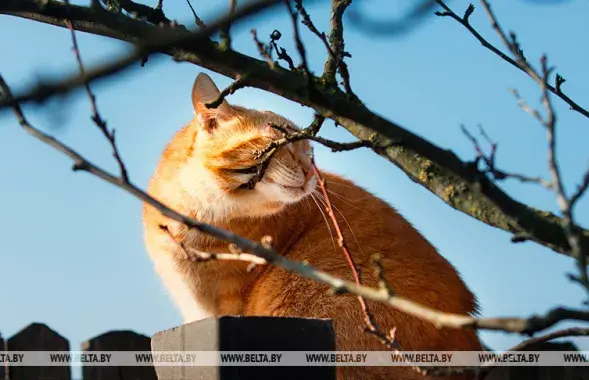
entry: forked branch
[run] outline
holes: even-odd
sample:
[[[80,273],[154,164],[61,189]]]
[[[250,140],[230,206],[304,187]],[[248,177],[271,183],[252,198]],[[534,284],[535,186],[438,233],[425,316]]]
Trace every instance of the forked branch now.
[[[443,0],[435,0],[444,10],[436,12],[436,15],[443,17],[449,17],[455,20],[468,30],[483,46],[511,65],[524,72],[540,85],[545,86],[547,90],[563,100],[573,110],[589,118],[589,111],[577,103],[563,92],[561,86],[566,81],[561,75],[557,74],[554,85],[550,85],[547,80],[543,79],[541,74],[528,63],[524,55],[515,33],[511,32],[509,36],[504,32],[498,19],[492,10],[489,1],[485,0],[480,1],[489,18],[493,27],[503,43],[509,51],[515,58],[510,57],[485,39],[470,23],[469,19],[475,9],[474,5],[470,4],[465,12],[464,16],[460,16],[453,11]]]
[[[316,86],[317,94],[313,97],[301,91],[306,82],[300,73],[270,67],[253,58],[231,50],[223,51],[208,41],[208,35],[226,25],[222,20],[197,33],[189,33],[180,28],[155,28],[144,22],[110,12],[72,5],[68,8],[57,2],[49,2],[41,9],[38,2],[31,0],[5,0],[0,3],[0,13],[23,17],[59,26],[65,26],[62,20],[65,16],[71,18],[76,29],[140,44],[138,51],[97,68],[87,70],[85,79],[78,75],[67,77],[58,82],[41,84],[27,90],[13,101],[42,101],[56,94],[68,93],[87,82],[119,73],[139,61],[149,52],[158,52],[167,54],[182,62],[190,62],[233,78],[248,74],[250,86],[265,90],[312,108],[319,114],[331,119],[351,132],[360,141],[379,141],[378,147],[387,145],[393,141],[403,141],[402,145],[374,151],[400,168],[413,180],[430,191],[451,206],[489,225],[508,231],[518,237],[522,236],[571,257],[569,242],[562,227],[562,218],[542,210],[535,209],[515,200],[451,151],[442,148],[412,133],[407,129],[374,113],[362,104],[351,100],[347,94],[330,86]],[[253,1],[238,8],[230,23],[281,2],[281,0]],[[581,229],[582,244],[589,244],[589,231]],[[126,24],[126,33],[122,34],[115,26]],[[0,102],[0,109],[14,105],[4,102]],[[315,78],[314,82],[320,84],[322,78]]]
[[[128,182],[129,180],[127,169],[123,161],[116,142],[114,129],[109,130],[106,122],[98,111],[98,107],[96,103],[96,98],[90,87],[89,83],[85,81],[84,86],[91,105],[92,115],[91,119],[108,141],[111,147],[113,156],[116,161],[120,171],[120,176],[123,181]],[[75,31],[70,20],[68,24],[70,31],[73,45],[73,49],[78,65],[81,76],[85,78],[85,70],[78,44]]]
[[[20,125],[27,133],[69,157],[74,161],[74,170],[87,172],[125,191],[159,211],[164,216],[185,225],[189,228],[236,245],[241,250],[263,259],[269,264],[277,266],[329,287],[338,295],[347,293],[385,304],[400,311],[432,323],[438,327],[485,329],[530,334],[543,330],[565,320],[589,321],[589,311],[561,308],[553,309],[543,316],[535,316],[528,318],[477,318],[470,316],[443,312],[427,307],[391,293],[384,289],[377,289],[358,285],[353,282],[341,279],[319,270],[305,263],[292,261],[274,251],[268,245],[252,241],[228,231],[223,230],[178,213],[152,197],[131,182],[126,182],[90,162],[77,152],[65,144],[31,125],[25,117],[4,80],[0,75],[0,88],[3,100],[12,105],[14,113]]]

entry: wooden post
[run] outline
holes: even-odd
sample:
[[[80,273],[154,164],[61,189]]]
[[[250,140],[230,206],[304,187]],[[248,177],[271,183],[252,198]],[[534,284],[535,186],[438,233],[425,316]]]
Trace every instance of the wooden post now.
[[[37,323],[33,323],[28,326],[7,340],[6,346],[8,351],[69,351],[69,341],[44,324]],[[33,379],[42,380],[69,380],[71,377],[71,369],[69,365],[63,366],[53,366],[45,367],[37,366],[33,367],[15,366],[8,366],[9,380],[29,380]]]
[[[231,317],[227,316],[202,320],[160,332],[152,337],[151,345],[154,355],[158,351],[328,351],[335,351],[335,334],[330,320],[319,319],[265,317]],[[335,366],[291,367],[269,366],[229,366],[207,367],[181,366],[177,367],[154,365],[159,380],[271,380],[313,380],[335,380]]]
[[[4,380],[4,379],[8,378],[7,375],[7,367],[6,363],[0,363],[0,379]],[[6,349],[5,346],[5,342],[0,333],[0,353],[2,353],[7,350]]]
[[[82,344],[82,351],[150,351],[150,338],[146,336],[130,331],[111,331],[95,337]],[[153,366],[130,366],[126,367],[106,366],[93,366],[89,365],[82,368],[83,380],[157,380]]]

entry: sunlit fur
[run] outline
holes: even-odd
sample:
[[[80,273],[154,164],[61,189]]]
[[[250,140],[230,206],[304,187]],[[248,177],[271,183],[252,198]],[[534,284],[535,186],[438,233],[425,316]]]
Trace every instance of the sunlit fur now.
[[[291,122],[273,113],[256,111],[230,105],[226,102],[214,110],[203,105],[215,99],[220,92],[207,75],[199,74],[193,89],[194,120],[176,134],[166,148],[150,182],[148,192],[172,208],[187,215],[257,241],[267,234],[272,236],[274,250],[292,260],[304,261],[337,277],[353,280],[351,270],[336,243],[328,219],[322,210],[325,201],[317,188],[317,182],[309,170],[309,143],[299,142],[284,147],[274,156],[263,179],[251,190],[240,188],[253,174],[237,174],[227,169],[243,169],[259,163],[256,152],[264,149],[271,140],[282,135],[268,124],[295,127]],[[193,262],[186,260],[184,250],[196,250],[219,253],[228,251],[228,244],[181,225],[164,217],[148,204],[144,208],[145,243],[156,270],[186,322],[223,315],[295,316],[333,319],[339,350],[385,350],[376,338],[363,332],[363,318],[356,296],[331,296],[328,288],[273,266],[258,266],[249,272],[247,263],[232,261]],[[397,294],[438,310],[466,315],[477,312],[476,300],[455,270],[418,231],[389,205],[350,181],[329,173],[323,173],[340,227],[366,285],[378,287],[371,256],[380,254],[385,277]],[[383,332],[396,327],[396,338],[405,350],[480,350],[481,346],[475,331],[443,329],[380,304],[367,302]],[[407,367],[338,367],[338,380],[423,379],[422,375]],[[173,240],[161,226],[166,225],[177,241]],[[468,379],[470,374],[447,378]]]
[[[239,186],[249,181],[255,174],[233,173],[231,169],[245,169],[259,164],[260,160],[255,153],[262,151],[274,140],[282,137],[281,132],[269,125],[285,126],[292,125],[290,121],[273,113],[248,110],[238,107],[232,107],[231,118],[227,120],[219,119],[219,125],[211,132],[199,130],[196,119],[186,132],[193,135],[194,142],[186,158],[187,163],[180,168],[179,173],[182,185],[198,205],[196,206],[207,220],[221,220],[245,215],[262,216],[280,211],[286,204],[297,202],[315,188],[316,181],[314,177],[306,183],[306,176],[310,170],[309,163],[310,147],[308,141],[301,141],[288,145],[276,152],[263,177],[253,190],[240,189]]]

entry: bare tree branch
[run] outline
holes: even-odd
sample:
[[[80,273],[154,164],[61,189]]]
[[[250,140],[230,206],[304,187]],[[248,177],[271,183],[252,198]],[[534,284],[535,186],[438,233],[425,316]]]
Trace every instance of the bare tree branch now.
[[[577,189],[574,194],[570,196],[569,200],[571,208],[575,206],[578,201],[585,193],[588,190],[589,186],[589,168],[588,168],[585,173],[581,183],[578,185]]]
[[[585,328],[575,327],[557,331],[525,340],[513,347],[507,350],[505,353],[523,351],[537,344],[547,342],[556,339],[566,337],[574,337],[589,336],[589,329]],[[484,379],[486,375],[496,367],[496,362],[488,362],[481,366],[463,367],[454,368],[450,367],[426,367],[422,368],[423,373],[432,376],[445,376],[453,374],[474,373],[476,374],[478,379]]]
[[[589,336],[589,329],[587,328],[574,327],[553,332],[543,335],[531,338],[523,341],[517,345],[509,349],[508,351],[521,351],[531,346],[536,344],[550,341],[559,338],[568,337]]]
[[[251,168],[234,170],[235,172],[246,173],[255,173],[255,176],[250,179],[247,183],[242,185],[244,188],[253,189],[256,183],[262,179],[273,155],[282,147],[292,142],[303,140],[311,140],[327,147],[331,148],[332,152],[337,152],[354,150],[363,147],[370,147],[373,149],[386,149],[388,146],[378,146],[378,141],[359,141],[343,143],[316,136],[324,122],[325,118],[320,115],[315,115],[313,122],[305,129],[293,131],[286,127],[275,125],[269,125],[273,128],[278,130],[283,133],[283,137],[273,141],[263,150],[256,153],[256,157],[260,160],[259,164],[255,165]]]
[[[224,28],[222,28],[220,32],[221,40],[221,49],[227,50],[232,48],[231,47],[230,24],[229,24]],[[230,2],[229,10],[228,14],[230,18],[234,16],[237,5],[237,0],[229,0]]]
[[[263,43],[258,39],[257,33],[255,29],[252,29],[251,32],[252,36],[257,47],[259,53],[265,60],[268,65],[271,69],[276,69],[276,62],[273,60],[270,47]],[[291,68],[295,69],[294,68],[294,63],[290,59]]]
[[[113,129],[109,131],[107,124],[100,114],[96,102],[96,98],[91,89],[89,83],[85,82],[84,86],[91,104],[92,115],[91,119],[106,138],[111,146],[113,156],[115,159],[119,167],[121,179],[126,182],[129,182],[128,172],[116,144],[115,134],[115,130]],[[78,65],[81,76],[85,77],[85,70],[78,45],[75,31],[71,22],[69,22],[74,52]]]
[[[332,59],[337,59],[328,41],[327,37],[324,33],[319,31],[312,21],[311,17],[306,10],[303,5],[303,0],[295,0],[295,7],[301,16],[303,24],[314,34],[321,40]]]
[[[307,53],[301,38],[299,30],[298,17],[298,13],[293,10],[291,6],[290,1],[286,0],[285,3],[289,15],[291,19],[293,30],[293,34],[297,51],[301,60],[301,66],[304,73],[307,79],[307,90],[313,90],[313,76],[310,70],[307,58]]]
[[[88,81],[106,77],[127,68],[148,51],[158,51],[172,56],[179,61],[190,62],[233,78],[247,73],[250,86],[271,92],[315,109],[317,113],[332,119],[349,131],[360,140],[367,141],[378,140],[380,146],[386,146],[393,142],[402,141],[402,145],[393,145],[388,148],[375,151],[399,167],[415,182],[425,187],[453,207],[485,223],[520,236],[524,236],[557,252],[571,256],[569,242],[561,223],[561,218],[544,211],[534,209],[511,198],[477,170],[459,159],[453,152],[441,148],[374,113],[361,104],[350,100],[347,94],[332,87],[321,85],[320,79],[315,79],[317,93],[311,97],[301,90],[307,85],[300,74],[280,69],[272,69],[260,61],[233,51],[222,51],[206,41],[208,33],[226,25],[226,21],[221,21],[198,34],[183,32],[181,28],[174,29],[175,40],[167,33],[170,29],[161,30],[114,13],[82,7],[71,6],[66,14],[65,6],[51,2],[41,10],[35,0],[6,0],[0,3],[0,13],[11,14],[60,26],[64,26],[62,17],[70,17],[75,27],[80,30],[142,44],[148,47],[104,67],[87,71],[86,79],[75,75],[57,83],[45,84],[39,88],[33,88],[15,99],[19,101],[42,100],[53,94],[68,92]],[[235,19],[254,13],[263,7],[280,2],[268,0],[262,3],[257,2],[248,9],[241,7],[236,12]],[[582,229],[581,234],[582,245],[589,244],[589,231]],[[125,24],[125,33],[120,32],[117,25]],[[0,109],[13,105],[2,101]],[[163,41],[164,34],[169,37]]]
[[[197,14],[190,1],[191,0],[186,0],[187,4],[189,7],[193,16],[195,23],[198,27],[202,29],[206,29],[206,24],[200,18]]]
[[[178,213],[150,196],[130,182],[126,182],[90,162],[65,144],[31,125],[27,120],[3,78],[0,75],[0,88],[3,98],[11,104],[18,122],[27,133],[69,157],[74,161],[73,171],[85,171],[125,191],[158,210],[161,214],[190,228],[211,236],[234,244],[245,252],[249,252],[271,264],[330,287],[339,295],[348,293],[388,305],[398,310],[430,322],[439,327],[486,329],[531,334],[545,329],[563,320],[574,320],[589,321],[589,312],[562,308],[553,309],[544,316],[527,318],[477,318],[465,315],[441,312],[390,293],[385,289],[376,289],[358,285],[353,282],[336,278],[305,263],[292,261],[274,251],[267,244],[255,242],[230,232],[215,227]]]
[[[211,102],[204,105],[208,108],[215,108],[219,107],[225,98],[229,95],[234,94],[238,90],[247,86],[247,76],[239,76],[233,83],[223,90],[222,90],[217,98]]]
[[[255,255],[240,252],[228,253],[212,253],[195,250],[195,249],[187,246],[176,239],[168,227],[164,225],[159,225],[160,229],[165,232],[175,243],[177,243],[184,255],[186,260],[197,262],[220,260],[237,261],[244,261],[256,265],[263,265],[267,264],[266,260]]]
[[[152,24],[157,25],[173,26],[174,22],[166,17],[163,11],[161,0],[155,8],[150,7],[130,0],[108,0],[111,2],[116,2],[119,8],[139,19],[144,20]]]
[[[562,226],[571,248],[571,255],[576,258],[579,274],[578,276],[569,275],[570,278],[584,287],[585,291],[589,294],[589,277],[587,271],[587,256],[589,252],[589,246],[583,244],[581,232],[574,219],[574,205],[587,189],[589,185],[589,170],[585,175],[576,192],[569,198],[564,186],[561,170],[557,159],[556,126],[557,118],[547,85],[552,69],[548,67],[547,58],[544,54],[541,59],[541,77],[538,81],[542,94],[541,100],[546,116],[542,115],[539,110],[531,107],[522,99],[516,89],[512,91],[522,109],[534,117],[546,129],[548,146],[547,152],[548,160],[548,168],[552,179],[544,186],[554,192],[558,206],[562,214]],[[533,71],[529,63],[525,64]],[[492,20],[495,17],[490,12]],[[497,27],[501,34],[501,29]]]
[[[440,0],[435,1],[445,10],[436,12],[436,15],[444,17],[450,17],[462,25],[486,48],[498,56],[511,65],[524,72],[533,79],[538,82],[543,80],[539,74],[527,63],[513,32],[510,39],[506,34],[501,27],[495,14],[492,12],[490,3],[485,0],[480,0],[491,21],[493,27],[504,44],[515,57],[514,59],[505,54],[486,40],[469,22],[469,18],[474,10],[474,6],[470,4],[463,18],[459,16],[446,5],[444,1]],[[589,117],[589,111],[578,104],[562,92],[561,86],[565,81],[562,76],[558,75],[554,87],[547,82],[543,83],[549,91],[564,101],[570,108],[586,117]]]
[[[344,57],[351,57],[351,55],[345,51],[343,23],[343,15],[353,0],[331,0],[331,15],[330,24],[331,30],[329,34],[329,42],[333,54],[329,54],[325,63],[323,76],[329,83],[336,84],[336,72],[339,72],[343,82],[344,88],[347,94],[357,100],[351,88],[350,82],[350,78],[347,66],[344,61]]]
[[[553,183],[541,177],[532,177],[517,173],[507,172],[496,167],[496,154],[498,145],[490,140],[482,128],[480,127],[481,134],[486,138],[490,145],[490,153],[488,154],[484,153],[483,149],[476,138],[463,126],[460,126],[463,132],[472,143],[475,149],[477,155],[475,162],[482,159],[486,167],[482,172],[491,174],[495,180],[516,179],[523,183],[534,183],[542,186],[550,190],[553,188]]]

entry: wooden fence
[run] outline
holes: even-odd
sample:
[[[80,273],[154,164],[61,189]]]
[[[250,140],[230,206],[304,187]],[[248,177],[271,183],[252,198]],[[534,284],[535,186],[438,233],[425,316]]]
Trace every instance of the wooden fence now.
[[[292,318],[252,317],[221,317],[187,324],[158,333],[152,338],[130,331],[110,331],[83,342],[82,347],[70,347],[68,340],[44,324],[33,323],[6,340],[0,336],[0,354],[4,351],[152,351],[331,351],[335,349],[335,338],[330,321]],[[124,367],[87,365],[82,368],[82,380],[89,380],[238,380],[300,379],[335,380],[335,367],[166,367],[140,366]],[[496,367],[484,380],[589,380],[589,366],[573,367]],[[0,363],[0,380],[72,380],[72,369],[67,366],[30,367],[10,366],[6,363]],[[529,347],[528,351],[578,351],[572,343],[543,343]]]
[[[107,332],[88,340],[79,348],[71,347],[68,340],[46,325],[38,323],[32,323],[11,337],[4,340],[0,337],[0,348],[4,347],[4,351],[100,351],[151,351],[151,338],[131,331],[113,331]],[[158,380],[154,367],[150,366],[121,367],[85,366],[82,370],[82,380]],[[11,367],[5,363],[0,368],[0,379],[19,380],[72,380],[71,370],[69,366],[28,367],[18,366]]]

